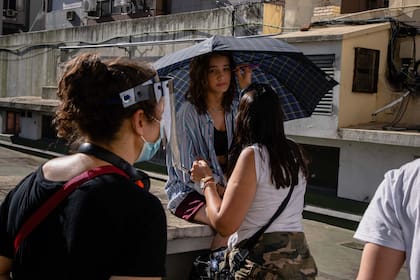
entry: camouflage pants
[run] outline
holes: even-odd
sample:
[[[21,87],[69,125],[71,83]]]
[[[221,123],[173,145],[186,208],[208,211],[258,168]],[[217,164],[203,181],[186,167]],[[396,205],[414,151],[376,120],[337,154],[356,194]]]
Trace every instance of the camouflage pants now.
[[[275,232],[271,233],[264,233],[254,248],[249,254],[245,261],[245,264],[237,271],[233,273],[235,280],[246,279],[299,280],[314,280],[317,274],[317,268],[306,241],[304,233],[300,232]],[[225,261],[220,265],[226,268],[232,267],[233,256],[240,250],[235,247],[232,251],[228,252],[225,257]],[[238,244],[240,247],[244,241]]]

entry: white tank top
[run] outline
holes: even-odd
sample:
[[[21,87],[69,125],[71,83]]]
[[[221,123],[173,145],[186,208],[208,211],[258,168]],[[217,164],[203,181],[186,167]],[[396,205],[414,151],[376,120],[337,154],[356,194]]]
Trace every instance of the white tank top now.
[[[264,226],[277,210],[282,202],[286,197],[290,189],[289,187],[277,189],[271,181],[271,170],[269,164],[269,155],[266,147],[255,144],[252,147],[254,151],[257,183],[256,190],[256,194],[250,208],[237,232],[231,235],[228,242],[230,248],[242,240],[250,237],[263,226]],[[265,232],[303,232],[302,216],[306,186],[306,180],[301,172],[299,172],[299,180],[293,191],[290,200],[282,213],[270,226]]]

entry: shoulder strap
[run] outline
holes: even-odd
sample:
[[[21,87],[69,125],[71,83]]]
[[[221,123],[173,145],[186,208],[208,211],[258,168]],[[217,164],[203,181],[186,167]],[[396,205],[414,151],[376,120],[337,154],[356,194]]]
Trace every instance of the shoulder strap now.
[[[23,224],[20,228],[14,240],[14,250],[16,254],[21,243],[33,230],[36,226],[40,224],[48,215],[53,210],[73,191],[79,186],[88,181],[96,177],[104,174],[115,173],[128,178],[130,177],[120,169],[112,165],[107,165],[90,169],[69,180],[66,184],[45,201],[46,202],[39,207]]]
[[[148,175],[144,172],[136,168],[125,160],[117,155],[108,150],[103,148],[100,146],[87,142],[80,145],[78,152],[91,155],[108,162],[124,171],[125,173],[129,175],[131,179],[140,187],[149,192],[150,186],[150,179]]]
[[[243,246],[249,250],[250,250],[254,247],[260,237],[266,230],[271,224],[283,211],[286,207],[289,201],[294,188],[294,184],[293,186],[291,186],[287,196],[282,202],[278,209],[277,210],[268,222],[260,229],[249,238]]]

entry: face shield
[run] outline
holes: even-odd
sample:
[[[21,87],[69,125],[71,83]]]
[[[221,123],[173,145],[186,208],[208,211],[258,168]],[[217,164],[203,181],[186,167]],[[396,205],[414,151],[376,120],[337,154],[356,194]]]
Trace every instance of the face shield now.
[[[162,135],[162,142],[165,148],[169,145],[171,152],[171,156],[172,166],[185,172],[188,173],[187,169],[182,167],[180,160],[180,156],[178,144],[178,139],[176,131],[177,124],[176,123],[176,114],[175,107],[176,101],[173,89],[173,77],[160,77],[155,76],[154,78],[149,80],[142,84],[127,90],[119,94],[121,100],[124,108],[128,107],[142,101],[147,100],[155,99],[158,104],[163,97],[164,104],[164,108],[162,116],[162,120],[164,128],[164,135]]]
[[[149,80],[139,85],[119,93],[119,97],[124,108],[127,108],[142,101],[151,100],[155,100],[158,105],[163,97],[164,110],[162,116],[162,121],[164,125],[164,135],[161,136],[165,143],[170,141],[171,136],[172,108],[175,108],[171,104],[171,99],[173,99],[173,78],[169,77],[160,77],[156,76]]]

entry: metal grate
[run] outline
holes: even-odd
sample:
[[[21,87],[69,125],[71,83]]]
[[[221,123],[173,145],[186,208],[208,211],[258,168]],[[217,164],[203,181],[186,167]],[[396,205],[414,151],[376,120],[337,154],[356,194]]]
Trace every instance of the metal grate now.
[[[306,55],[310,60],[322,70],[332,78],[334,78],[334,68],[335,54],[329,54],[327,55]],[[328,116],[333,114],[333,91],[331,88],[324,96],[320,101],[314,110],[313,115],[324,115]]]

